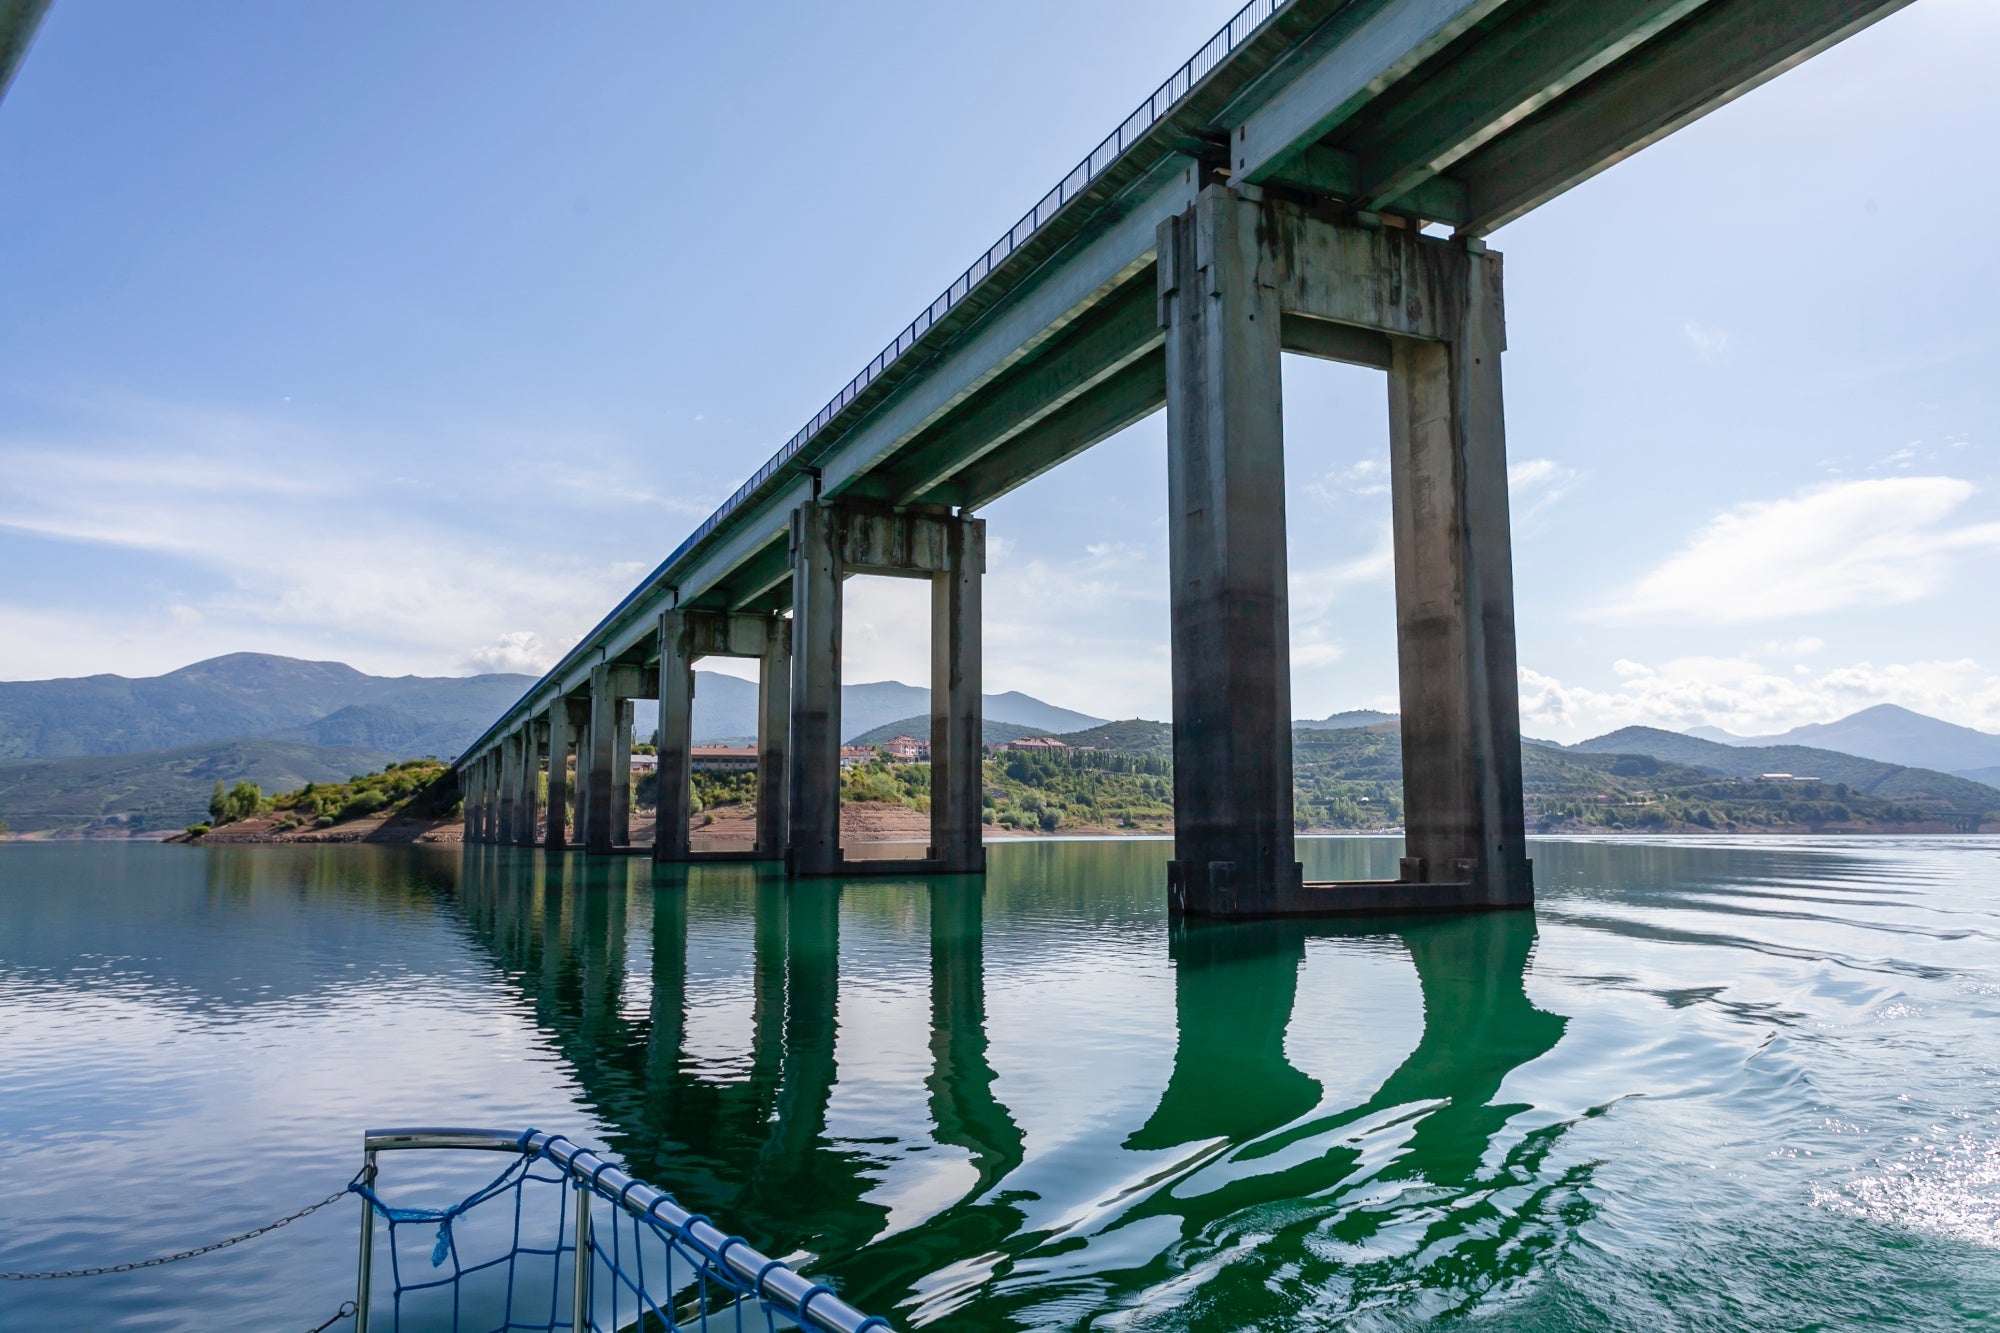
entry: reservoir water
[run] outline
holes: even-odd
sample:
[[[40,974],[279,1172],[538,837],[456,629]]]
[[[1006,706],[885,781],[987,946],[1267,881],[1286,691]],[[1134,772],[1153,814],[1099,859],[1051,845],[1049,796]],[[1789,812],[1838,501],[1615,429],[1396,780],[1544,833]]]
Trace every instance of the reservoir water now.
[[[339,1189],[356,1170],[363,1128],[391,1124],[533,1125],[604,1147],[635,1171],[903,1327],[962,1329],[1954,1329],[2000,1323],[2000,839],[1538,841],[1536,912],[1450,919],[1172,926],[1165,913],[1163,841],[1025,841],[992,847],[989,879],[783,883],[736,864],[657,881],[649,863],[486,849],[0,845],[0,1272],[138,1260],[253,1226]],[[0,1284],[0,1328],[307,1330],[351,1294],[358,1205],[346,1201],[245,1246],[114,1278]],[[1387,839],[1303,841],[1310,877],[1389,875],[1399,847]]]

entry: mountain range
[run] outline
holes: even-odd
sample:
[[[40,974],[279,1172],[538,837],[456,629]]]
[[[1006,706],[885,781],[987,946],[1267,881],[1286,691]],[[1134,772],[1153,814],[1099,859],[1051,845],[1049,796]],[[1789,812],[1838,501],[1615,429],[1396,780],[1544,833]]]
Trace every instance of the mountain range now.
[[[0,683],[0,815],[20,831],[65,828],[110,832],[180,827],[202,816],[213,782],[253,781],[270,791],[351,777],[401,757],[455,756],[534,682],[529,676],[377,677],[337,663],[245,653],[214,658],[153,678],[97,677]],[[1635,726],[1566,747],[1530,740],[1528,748],[1586,755],[1639,755],[1731,778],[1778,772],[1814,777],[1884,799],[1931,797],[1972,808],[1992,799],[2000,777],[2000,737],[1883,704],[1841,720],[1767,737],[1744,737],[1705,728],[1686,734]],[[1167,725],[1137,720],[1110,722],[1015,692],[983,696],[988,740],[1055,734],[1084,745],[1169,753]],[[929,690],[893,681],[852,684],[842,689],[842,739],[864,743],[928,731]],[[757,686],[753,682],[711,671],[696,672],[695,740],[742,740],[756,733]],[[1394,731],[1395,714],[1362,708],[1295,723],[1300,734]],[[656,709],[643,700],[637,710],[638,735],[651,734]]]
[[[755,682],[715,672],[697,670],[692,737],[698,743],[754,738],[757,730],[757,687]],[[844,744],[885,727],[900,726],[913,718],[929,718],[930,694],[928,688],[889,681],[843,685],[841,693],[841,731]],[[1005,724],[1039,735],[1071,732],[1099,724],[1102,719],[1050,704],[1017,691],[981,696],[985,720]],[[643,701],[635,710],[635,729],[639,735],[650,734],[658,717],[654,706]]]
[[[1804,745],[1902,765],[1929,768],[1987,782],[2000,777],[2000,736],[1936,719],[1896,705],[1882,703],[1832,722],[1800,726],[1779,734],[1745,737],[1712,726],[1689,729],[1688,735],[1734,747]]]
[[[157,677],[129,678],[115,675],[0,683],[0,761],[122,755],[173,749],[214,741],[263,738],[317,746],[348,746],[412,757],[428,754],[452,757],[532,684],[535,678],[514,673],[464,677],[377,677],[336,662],[319,662],[241,652],[206,660]]]
[[[1639,755],[1728,777],[1747,778],[1776,773],[1846,785],[1858,791],[1883,798],[1933,797],[1967,808],[1981,808],[1996,801],[2000,791],[1964,776],[1801,745],[1752,746],[1727,744],[1691,735],[1635,725],[1567,747],[1570,752]]]

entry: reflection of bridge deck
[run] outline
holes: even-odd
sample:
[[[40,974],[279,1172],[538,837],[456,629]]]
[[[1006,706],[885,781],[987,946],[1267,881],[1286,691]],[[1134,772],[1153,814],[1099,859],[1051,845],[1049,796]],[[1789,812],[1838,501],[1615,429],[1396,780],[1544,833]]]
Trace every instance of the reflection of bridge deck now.
[[[1502,267],[1482,236],[1897,7],[1897,0],[1254,0],[875,358],[460,758],[473,839],[608,849],[622,841],[630,699],[657,696],[661,709],[659,860],[691,860],[686,827],[693,661],[710,654],[760,660],[759,851],[803,875],[858,873],[843,860],[838,832],[842,581],[856,572],[925,579],[932,587],[931,870],[980,871],[983,506],[1152,412],[1167,409],[1176,844],[1169,891],[1176,911],[1217,916],[1523,906],[1532,895],[1524,837],[1501,360],[1505,345]],[[1408,857],[1388,884],[1307,886],[1294,849],[1281,354],[1288,352],[1368,365],[1387,372]],[[566,774],[573,746],[579,775],[572,824]],[[552,786],[544,815],[537,788],[544,763]]]
[[[1165,1279],[1171,1250],[1248,1211],[1285,1203],[1305,1229],[1363,1183],[1402,1179],[1463,1200],[1432,1224],[1436,1244],[1491,1246],[1547,1218],[1494,1203],[1492,1152],[1520,1108],[1493,1100],[1507,1074],[1551,1050],[1566,1024],[1528,1001],[1523,979],[1536,928],[1531,914],[1378,923],[1367,928],[1285,922],[1184,927],[1171,940],[1178,1037],[1172,1073],[1150,1116],[1127,1129],[1124,1151],[1178,1163],[1088,1227],[1031,1227],[1013,1176],[1030,1153],[1019,1119],[996,1097],[987,1023],[983,890],[975,880],[914,881],[930,917],[928,1142],[961,1150],[972,1171],[949,1198],[889,1235],[882,1159],[829,1136],[841,1002],[841,885],[791,885],[748,867],[712,868],[694,891],[654,888],[640,866],[473,848],[458,897],[473,932],[524,992],[632,1167],[670,1185],[685,1205],[734,1218],[774,1252],[809,1252],[842,1278],[844,1295],[875,1304],[977,1300],[977,1314],[1033,1305],[1055,1257],[1075,1272],[1078,1249],[1123,1253],[1122,1230],[1170,1217],[1178,1241],[1136,1263],[1107,1258],[1093,1277],[1113,1305]],[[1414,963],[1424,999],[1422,1039],[1372,1096],[1352,1107],[1324,1106],[1321,1086],[1287,1059],[1299,978],[1308,939],[1394,939]],[[723,1080],[687,1057],[689,911],[748,934],[753,1005],[747,1063]],[[1384,1116],[1412,1125],[1394,1161],[1367,1165],[1347,1138]],[[1561,1127],[1510,1144],[1501,1169],[1510,1182],[1533,1177]],[[647,973],[627,973],[630,930],[649,924],[652,938]],[[948,1296],[934,1286],[947,1269],[958,1272]],[[1232,1301],[1264,1299],[1231,1281]]]

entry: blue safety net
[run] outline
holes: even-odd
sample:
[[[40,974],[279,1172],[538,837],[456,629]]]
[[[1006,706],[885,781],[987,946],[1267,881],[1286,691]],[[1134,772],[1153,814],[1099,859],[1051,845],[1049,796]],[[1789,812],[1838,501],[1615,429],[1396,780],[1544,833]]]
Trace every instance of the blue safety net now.
[[[660,1203],[645,1212],[566,1169],[550,1152],[555,1143],[529,1131],[521,1135],[521,1153],[488,1182],[447,1207],[417,1207],[384,1198],[385,1186],[366,1169],[349,1185],[387,1226],[374,1243],[376,1270],[371,1330],[387,1327],[393,1333],[509,1333],[579,1329],[575,1285],[580,1274],[588,1285],[582,1329],[597,1333],[658,1333],[712,1329],[736,1332],[829,1328],[813,1317],[813,1302],[832,1290],[815,1285],[796,1303],[771,1299],[764,1279],[784,1264],[761,1260],[743,1272],[747,1242],[733,1236],[711,1247],[694,1238],[692,1228],[707,1218],[686,1218],[677,1224],[659,1215]],[[871,1318],[850,1326],[855,1333],[889,1330],[886,1320]],[[587,1266],[576,1263],[578,1230],[586,1236]],[[589,1208],[580,1210],[577,1200],[587,1193]],[[731,1250],[740,1245],[735,1265],[727,1261]]]

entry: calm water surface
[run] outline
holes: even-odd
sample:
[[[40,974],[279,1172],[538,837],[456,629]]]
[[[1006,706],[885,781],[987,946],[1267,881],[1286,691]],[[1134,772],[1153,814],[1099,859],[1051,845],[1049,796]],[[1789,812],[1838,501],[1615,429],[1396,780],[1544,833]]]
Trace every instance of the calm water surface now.
[[[1170,927],[1164,912],[1164,842],[1034,842],[993,847],[989,880],[784,884],[731,865],[656,884],[650,866],[502,850],[6,845],[0,853],[0,1272],[113,1262],[196,1244],[333,1192],[355,1171],[364,1127],[400,1123],[530,1124],[597,1144],[775,1254],[797,1255],[857,1304],[911,1326],[963,1329],[1516,1329],[1963,1328],[2000,1319],[2000,840],[1539,842],[1537,912],[1461,919]],[[351,1291],[357,1205],[342,1204],[244,1247],[164,1269],[77,1282],[0,1285],[0,1328],[306,1329]],[[1386,839],[1302,843],[1311,877],[1391,873],[1399,847]]]

